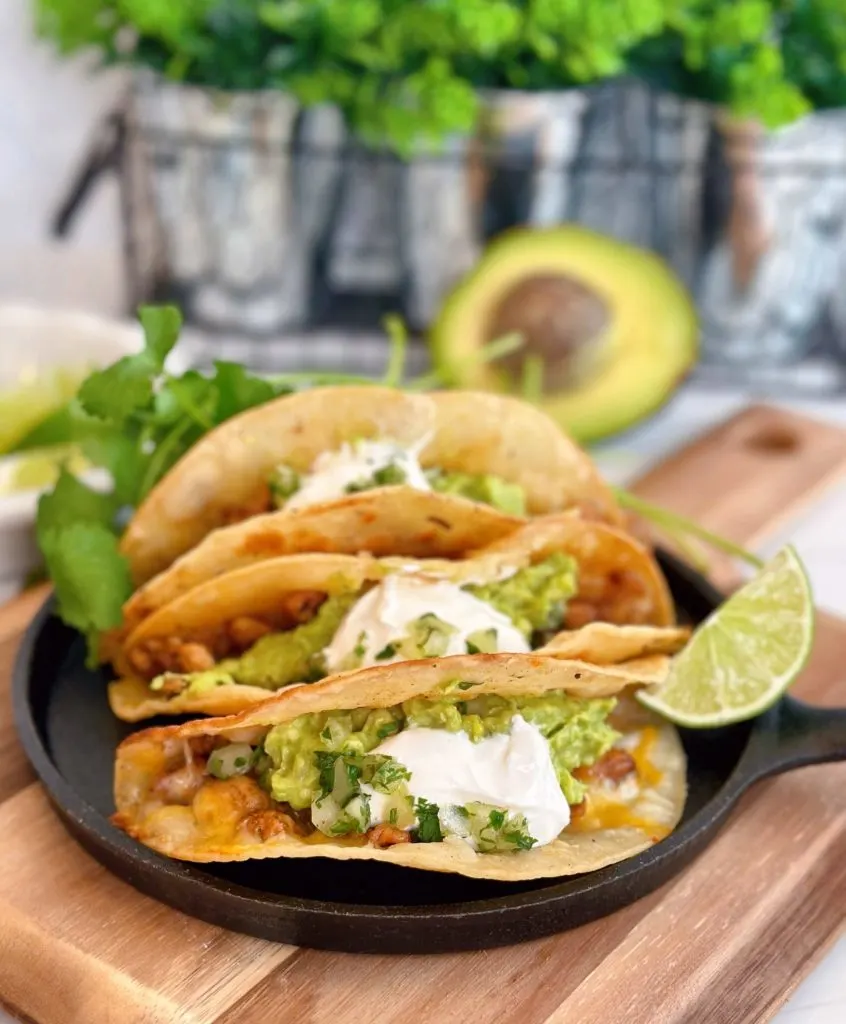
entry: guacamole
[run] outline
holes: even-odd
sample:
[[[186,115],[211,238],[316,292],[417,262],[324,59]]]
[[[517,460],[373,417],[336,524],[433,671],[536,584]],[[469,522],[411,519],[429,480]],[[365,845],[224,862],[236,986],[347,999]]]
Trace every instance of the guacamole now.
[[[589,700],[572,698],[558,690],[540,696],[515,699],[489,695],[472,698],[472,688],[458,682],[449,685],[450,693],[436,701],[419,698],[385,709],[361,709],[307,714],[272,728],[264,740],[264,752],[268,762],[261,778],[275,800],[288,803],[295,809],[307,809],[321,792],[319,765],[320,752],[340,752],[358,755],[368,754],[389,736],[409,726],[435,728],[456,732],[462,728],[475,743],[494,733],[508,732],[512,718],[518,714],[537,726],[546,739],[562,791],[570,804],[581,803],[586,788],[571,773],[579,765],[591,765],[609,750],[619,735],[605,721],[616,703],[615,699]]]
[[[349,591],[327,598],[310,621],[293,629],[264,636],[238,658],[226,659],[207,671],[184,676],[189,693],[199,694],[218,686],[238,684],[277,690],[292,683],[313,681],[326,675],[323,652],[333,639],[346,615],[362,595],[360,591]],[[510,578],[483,585],[470,584],[462,588],[507,616],[528,639],[537,631],[558,629],[562,621],[566,602],[577,590],[575,561],[567,555],[554,553],[538,564],[519,570]],[[411,624],[407,638],[387,645],[384,652],[386,658],[400,651],[405,659],[440,656],[444,651],[448,637],[455,627],[429,612]],[[468,652],[473,653],[492,653],[496,651],[496,630],[480,630],[468,637]],[[153,690],[162,689],[165,677],[161,675],[150,685]],[[351,662],[346,668],[357,667]]]
[[[427,471],[426,475],[431,488],[440,493],[452,494],[491,506],[507,514],[523,517],[526,513],[525,493],[521,486],[491,474],[478,475],[434,469]]]
[[[321,657],[323,650],[331,640],[347,612],[359,597],[357,591],[327,597],[311,620],[288,631],[270,634],[260,639],[239,658],[223,661],[212,669],[192,676],[188,691],[198,693],[217,686],[235,683],[275,690],[295,682],[314,681],[324,674]]]
[[[490,474],[476,475],[430,468],[425,474],[430,487],[436,492],[456,495],[491,506],[507,514],[521,516],[526,515],[525,494],[521,486]],[[405,484],[408,480],[408,474],[401,464],[395,461],[374,470],[345,485],[343,493],[352,494],[387,486]],[[302,478],[291,466],[279,465],[267,480],[274,506],[281,509],[302,487]]]
[[[467,591],[509,617],[517,628],[529,638],[536,631],[556,630],[561,627],[567,600],[577,593],[577,568],[575,560],[570,556],[557,551],[537,564],[518,570],[514,575],[506,579],[483,585],[472,584],[465,587]]]

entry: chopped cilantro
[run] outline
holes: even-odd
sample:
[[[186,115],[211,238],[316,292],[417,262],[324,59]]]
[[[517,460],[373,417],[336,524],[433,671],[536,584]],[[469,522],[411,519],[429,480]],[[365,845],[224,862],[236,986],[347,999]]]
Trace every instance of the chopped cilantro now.
[[[396,654],[397,648],[397,643],[390,642],[375,655],[375,660],[380,661],[392,658]]]
[[[398,820],[398,808],[394,807],[389,811],[388,822],[392,825],[396,825]]]
[[[405,483],[407,479],[407,475],[404,469],[396,463],[389,463],[389,464],[375,471],[373,475],[373,483],[379,486],[396,485]]]
[[[291,467],[284,465],[278,465],[269,479],[268,484],[275,506],[280,507],[300,489],[300,477]]]
[[[399,723],[395,721],[394,722],[388,723],[380,727],[377,731],[377,737],[381,740],[398,732],[399,730]]]
[[[344,835],[358,830],[358,824],[353,818],[343,818],[330,827],[330,832],[333,835]]]
[[[350,494],[362,492],[373,488],[372,480],[366,479],[358,479],[360,480],[350,482],[345,486],[344,491],[345,493]]]
[[[489,827],[497,830],[501,829],[506,819],[506,814],[505,810],[495,809],[490,812],[488,821]]]
[[[345,488],[345,493],[357,493],[369,490],[379,486],[398,485],[406,482],[407,474],[400,466],[394,463],[390,463],[385,466],[375,470],[370,477],[363,477],[349,483]]]
[[[525,815],[510,813],[505,809],[473,801],[464,808],[466,822],[466,826],[462,824],[462,834],[473,839],[479,853],[505,853],[531,849],[537,842],[529,833]]]
[[[401,763],[390,757],[384,757],[383,761],[373,774],[370,780],[373,789],[384,794],[390,794],[396,791],[402,783],[411,779],[411,773]]]
[[[365,631],[361,631],[358,636],[356,644],[353,650],[353,654],[356,659],[363,659],[366,653],[366,647],[367,635]]]
[[[458,683],[457,688],[460,690],[465,691],[482,684],[479,682],[462,681]]]
[[[324,796],[332,791],[334,784],[335,762],[341,754],[334,752],[320,751],[316,751],[314,755],[316,765],[319,772],[319,782],[321,793]]]
[[[537,841],[525,831],[517,831],[503,832],[503,840],[514,845],[517,849],[528,850],[535,846]]]
[[[352,791],[356,792],[358,788],[358,782],[361,775],[361,767],[353,760],[348,758],[344,758],[344,766],[347,783]]]
[[[414,806],[418,821],[416,836],[418,842],[440,842],[443,838],[438,816],[439,812],[438,806],[422,798],[416,800]]]

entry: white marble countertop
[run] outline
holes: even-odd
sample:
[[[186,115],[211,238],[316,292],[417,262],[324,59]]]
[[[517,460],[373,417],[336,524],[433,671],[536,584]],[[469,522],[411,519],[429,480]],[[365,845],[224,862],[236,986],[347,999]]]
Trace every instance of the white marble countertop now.
[[[121,279],[115,191],[108,185],[97,194],[70,243],[50,243],[45,234],[49,215],[66,187],[70,170],[79,159],[98,116],[114,102],[121,80],[112,73],[90,79],[79,63],[58,63],[46,47],[33,43],[27,0],[6,0],[0,6],[0,90],[8,100],[0,106],[0,195],[4,199],[0,230],[0,300],[24,300],[109,314],[121,310]],[[739,391],[712,392],[688,387],[648,424],[620,441],[603,446],[597,455],[605,474],[621,483],[638,474],[649,464],[755,397]],[[812,510],[767,545],[767,552],[791,538],[809,567],[818,602],[827,609],[846,614],[846,480]],[[846,939],[841,939],[775,1018],[776,1024],[842,1024],[846,1019]],[[791,407],[846,426],[846,404],[801,403]],[[0,1010],[0,1024],[11,1020]]]

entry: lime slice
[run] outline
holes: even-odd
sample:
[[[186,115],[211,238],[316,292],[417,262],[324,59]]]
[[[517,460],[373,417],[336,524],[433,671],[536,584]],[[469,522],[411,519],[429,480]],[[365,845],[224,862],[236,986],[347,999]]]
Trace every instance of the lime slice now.
[[[9,451],[29,432],[73,397],[86,373],[84,369],[72,370],[61,368],[37,374],[34,368],[29,368],[22,376],[17,386],[9,390],[0,390],[0,454]]]
[[[659,686],[639,691],[637,697],[645,705],[676,724],[693,728],[715,727],[753,718],[776,702],[800,673],[810,655],[814,630],[814,609],[810,584],[804,568],[793,547],[787,546],[697,628],[685,649],[674,658],[667,679]]]
[[[54,483],[58,476],[62,463],[77,476],[90,468],[90,464],[75,445],[69,444],[39,450],[30,454],[5,458],[0,463],[0,495],[21,491],[42,489]]]

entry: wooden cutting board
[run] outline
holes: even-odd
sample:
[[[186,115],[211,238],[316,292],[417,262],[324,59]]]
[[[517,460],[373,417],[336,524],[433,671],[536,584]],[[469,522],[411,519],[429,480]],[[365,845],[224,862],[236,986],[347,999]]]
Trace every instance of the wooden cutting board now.
[[[14,739],[7,691],[15,646],[44,592],[28,595],[0,611],[0,999],[9,1011],[42,1024],[345,1024],[445,1022],[489,1024],[730,1024],[767,1020],[833,941],[842,925],[846,893],[846,765],[809,768],[757,786],[745,799],[716,841],[692,867],[652,896],[606,919],[556,937],[494,951],[419,957],[355,956],[296,949],[222,931],[161,906],[106,872],[71,841],[54,818]],[[643,496],[690,514],[742,543],[755,543],[846,470],[846,432],[764,407],[754,406],[651,471],[637,488]],[[846,623],[820,614],[817,650],[796,692],[819,703],[846,703],[843,657]]]

